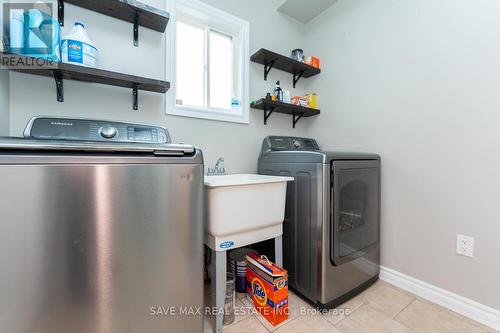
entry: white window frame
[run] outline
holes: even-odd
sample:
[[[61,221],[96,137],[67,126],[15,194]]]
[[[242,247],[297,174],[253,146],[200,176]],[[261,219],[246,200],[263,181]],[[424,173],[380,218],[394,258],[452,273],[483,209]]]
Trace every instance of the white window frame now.
[[[171,87],[167,95],[166,114],[180,116],[213,120],[249,124],[249,63],[250,59],[249,42],[249,23],[237,17],[197,0],[167,0],[167,9],[170,13],[170,21],[168,26],[166,47],[167,62],[166,71],[167,80],[171,82]],[[238,113],[228,113],[231,111],[212,108],[181,105],[176,105],[176,29],[177,15],[181,16],[184,12],[189,16],[198,19],[212,30],[229,35],[233,38],[236,48],[234,59],[235,66],[234,70],[237,76],[239,82],[234,85],[239,87],[238,92],[239,96],[234,96],[239,99],[239,104]]]

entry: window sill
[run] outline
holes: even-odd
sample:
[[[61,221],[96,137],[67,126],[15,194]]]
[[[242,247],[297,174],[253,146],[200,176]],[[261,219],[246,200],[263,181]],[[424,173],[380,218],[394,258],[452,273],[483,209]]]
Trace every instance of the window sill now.
[[[243,111],[243,115],[241,114],[232,115],[222,112],[218,112],[210,109],[189,107],[184,107],[176,106],[166,111],[167,115],[171,115],[194,118],[217,121],[229,122],[243,124],[249,124],[248,111]]]

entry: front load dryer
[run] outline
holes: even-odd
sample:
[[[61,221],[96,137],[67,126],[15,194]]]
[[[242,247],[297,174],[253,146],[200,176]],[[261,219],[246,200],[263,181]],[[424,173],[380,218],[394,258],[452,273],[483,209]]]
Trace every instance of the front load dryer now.
[[[377,281],[380,269],[380,155],[368,153],[328,152],[320,150],[318,143],[313,139],[271,136],[264,139],[258,165],[259,173],[269,175],[292,176],[296,180],[288,185],[283,245],[284,253],[284,265],[289,273],[289,287],[311,303],[320,308],[333,308],[343,303],[361,292]]]

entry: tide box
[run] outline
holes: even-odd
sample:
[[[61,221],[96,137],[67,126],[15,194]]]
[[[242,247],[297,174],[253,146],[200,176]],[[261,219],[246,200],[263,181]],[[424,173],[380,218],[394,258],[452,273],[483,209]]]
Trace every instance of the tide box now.
[[[289,312],[288,307],[288,282],[287,271],[271,263],[274,275],[279,272],[280,276],[272,276],[249,261],[246,274],[247,282],[247,291],[251,298],[255,307],[260,313],[267,320],[274,326],[275,326],[288,319]]]

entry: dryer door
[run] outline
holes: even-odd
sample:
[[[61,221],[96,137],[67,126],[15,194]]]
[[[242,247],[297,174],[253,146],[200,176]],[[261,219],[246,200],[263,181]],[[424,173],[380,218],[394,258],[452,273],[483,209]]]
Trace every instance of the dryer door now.
[[[363,256],[372,246],[376,246],[379,241],[380,211],[380,161],[372,160],[362,160],[358,161],[332,161],[331,190],[331,246],[330,255],[333,265],[338,266]]]

